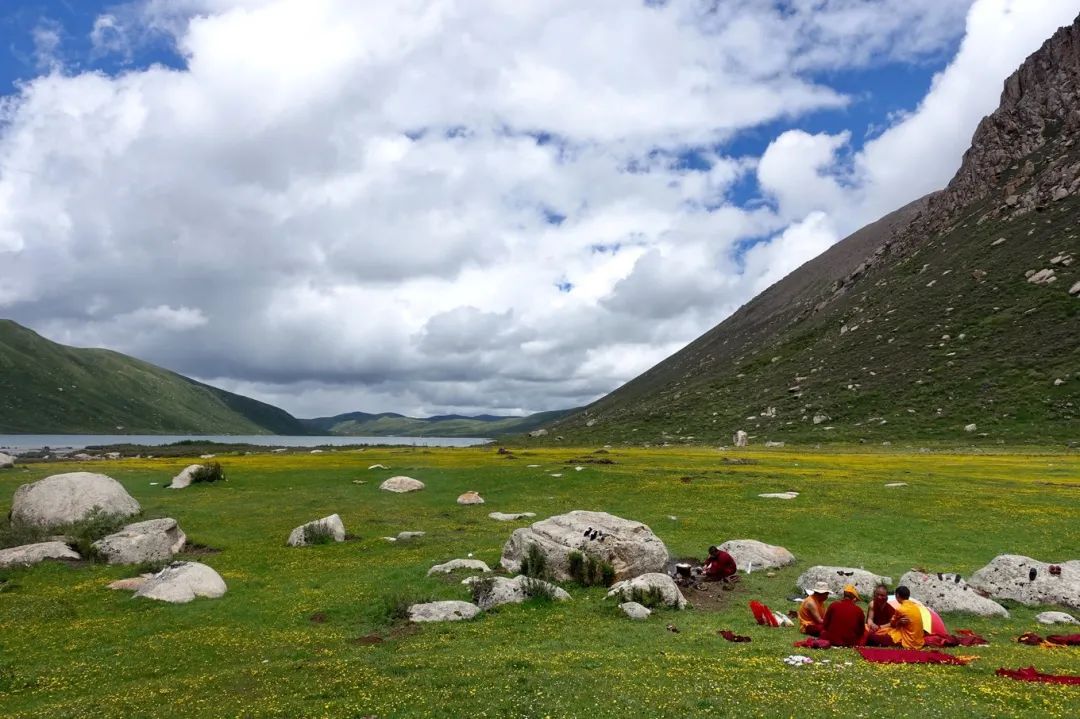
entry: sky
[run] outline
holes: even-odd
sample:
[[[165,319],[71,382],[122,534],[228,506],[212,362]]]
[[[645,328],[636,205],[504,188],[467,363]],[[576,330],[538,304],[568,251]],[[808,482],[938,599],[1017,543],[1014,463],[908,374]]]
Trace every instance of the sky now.
[[[367,0],[30,0],[0,2],[0,313],[60,343],[112,348],[307,417],[352,412],[515,414],[585,405],[648,369],[715,325],[765,288],[861,226],[949,182],[980,118],[996,109],[1004,79],[1055,30],[1080,14],[1080,0]]]

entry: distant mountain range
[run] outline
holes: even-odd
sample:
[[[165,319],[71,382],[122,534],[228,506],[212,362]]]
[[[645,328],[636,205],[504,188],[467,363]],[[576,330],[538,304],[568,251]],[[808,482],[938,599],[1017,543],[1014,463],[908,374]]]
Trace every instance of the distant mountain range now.
[[[546,412],[524,417],[442,415],[423,419],[391,413],[373,414],[359,412],[314,419],[298,419],[278,407],[207,385],[154,365],[110,350],[74,348],[55,343],[12,321],[0,319],[0,433],[45,434],[261,434],[299,435],[488,437],[529,431],[576,410]]]
[[[1006,81],[999,109],[982,121],[954,179],[943,190],[908,205],[861,230],[781,280],[679,352],[593,404],[551,426],[547,442],[557,435],[572,443],[731,443],[734,431],[745,430],[756,444],[767,441],[868,441],[958,439],[992,442],[1080,441],[1080,18],[1057,32]]]

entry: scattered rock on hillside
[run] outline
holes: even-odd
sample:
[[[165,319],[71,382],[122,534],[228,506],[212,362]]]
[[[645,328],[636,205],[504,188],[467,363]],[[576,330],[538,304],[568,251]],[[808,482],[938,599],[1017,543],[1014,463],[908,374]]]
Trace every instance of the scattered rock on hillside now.
[[[1012,599],[1028,606],[1057,604],[1080,609],[1080,562],[1072,561],[1053,565],[1020,555],[1000,555],[972,575],[970,581],[972,586],[996,599]],[[1060,572],[1056,575],[1050,572],[1050,566],[1059,566]]]
[[[97,510],[104,514],[125,517],[136,515],[142,510],[139,503],[131,497],[120,483],[106,475],[84,472],[75,472],[54,475],[30,484],[21,485],[15,492],[10,516],[13,524],[46,528],[66,525],[82,520]]]
[[[307,546],[306,534],[307,527],[321,527],[329,533],[335,542],[345,542],[346,531],[340,516],[336,513],[326,517],[308,522],[292,530],[287,540],[287,545],[296,547]]]
[[[180,489],[185,488],[191,485],[195,473],[203,469],[204,466],[200,464],[193,464],[186,467],[172,479],[172,483],[165,488],[170,489]]]
[[[761,498],[769,498],[787,500],[791,500],[798,497],[800,493],[793,491],[787,491],[789,492],[768,493],[764,493],[757,495]]]
[[[548,435],[548,430],[544,429],[538,429],[528,432],[529,436],[536,438],[543,437]]]
[[[405,493],[423,490],[425,486],[423,482],[406,476],[395,476],[384,481],[380,486],[381,490],[397,493]]]
[[[1080,281],[1078,281],[1069,289],[1069,294],[1075,296],[1080,295]]]
[[[476,598],[478,606],[484,611],[500,605],[515,603],[521,603],[533,596],[544,595],[550,595],[555,601],[569,601],[571,597],[568,592],[548,582],[520,575],[511,579],[500,577],[486,578],[472,577],[465,581],[470,585],[474,585],[478,582],[484,582],[485,586]]]
[[[383,464],[374,464],[370,466],[369,465],[368,470],[387,470],[390,468]]]
[[[1054,270],[1050,268],[1045,268],[1035,272],[1026,278],[1029,283],[1039,285],[1047,285],[1056,281],[1057,277]]]
[[[813,424],[819,425],[830,420],[830,418],[828,415],[820,414],[815,414],[812,419]]]
[[[536,516],[536,514],[532,512],[509,513],[495,512],[490,512],[488,517],[497,521],[516,521],[525,518],[531,518]]]
[[[10,468],[14,467],[15,461],[15,457],[12,456],[5,453],[0,452],[0,469]]]
[[[844,585],[852,583],[864,598],[871,596],[875,587],[879,584],[891,585],[891,577],[881,576],[865,570],[855,568],[818,565],[810,568],[799,577],[796,582],[797,586],[805,592],[819,582],[827,583],[833,595],[840,596]]]
[[[420,538],[425,536],[427,532],[421,531],[402,531],[395,537],[395,541],[408,541],[412,539]]]
[[[174,518],[163,518],[134,523],[126,526],[119,531],[93,543],[93,547],[104,556],[109,564],[138,564],[146,562],[160,562],[170,560],[175,553],[181,551],[186,541],[186,537]]]
[[[973,423],[965,425],[964,430],[969,433],[977,431],[977,424]]]
[[[81,556],[62,541],[49,541],[19,546],[0,550],[0,569],[31,566],[47,560],[79,560]]]
[[[744,447],[748,446],[748,436],[746,432],[742,430],[738,430],[733,437],[733,443],[735,447]]]
[[[146,598],[173,603],[188,603],[197,597],[218,598],[224,595],[227,589],[226,584],[215,570],[208,566],[197,562],[181,562],[170,565],[146,580],[133,596]]]
[[[432,576],[436,574],[448,574],[457,571],[478,571],[482,573],[487,573],[491,572],[490,567],[483,561],[472,559],[455,559],[448,562],[431,567],[427,572],[427,576]]]
[[[784,547],[767,544],[756,540],[745,539],[731,540],[719,545],[719,549],[728,553],[733,557],[739,570],[745,571],[749,568],[758,569],[773,569],[793,564],[796,560],[795,556]]]
[[[1008,611],[1001,605],[980,595],[963,579],[955,574],[930,574],[914,571],[910,571],[901,577],[899,584],[907,586],[911,591],[912,597],[939,613],[962,612],[988,617],[1009,617]]]
[[[785,447],[786,442],[780,441],[768,441],[763,445],[767,448],[781,448]]]
[[[1069,614],[1064,612],[1049,611],[1038,614],[1035,618],[1037,622],[1047,625],[1060,624],[1076,624],[1080,623],[1076,618]]]
[[[556,579],[569,580],[568,554],[573,551],[582,552],[611,563],[615,571],[616,579],[625,579],[651,572],[662,571],[669,558],[667,547],[646,525],[602,512],[577,510],[533,523],[530,527],[515,530],[503,548],[501,565],[509,571],[518,572],[530,545],[535,545],[546,558],[548,568]]]
[[[655,592],[659,593],[662,603],[666,606],[678,609],[686,608],[687,603],[678,586],[669,575],[661,573],[647,573],[628,580],[618,582],[611,587],[607,595],[608,598],[616,598],[625,602],[632,601],[634,594],[639,591],[645,594]]]
[[[640,621],[645,620],[652,614],[651,610],[644,606],[636,602],[624,602],[618,606],[629,618]]]
[[[408,610],[410,621],[416,623],[452,621],[470,620],[480,614],[481,610],[477,605],[462,601],[449,600],[411,605]]]
[[[891,483],[886,483],[884,486],[887,488],[896,488],[905,487],[909,484],[905,482],[893,482]]]
[[[476,491],[469,491],[460,495],[456,500],[459,505],[474,505],[483,504],[485,501]]]

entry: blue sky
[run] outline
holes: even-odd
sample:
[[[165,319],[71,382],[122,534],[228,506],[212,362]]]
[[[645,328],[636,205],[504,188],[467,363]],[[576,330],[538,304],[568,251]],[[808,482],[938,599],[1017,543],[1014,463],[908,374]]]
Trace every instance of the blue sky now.
[[[562,0],[381,3],[329,0],[147,0],[119,5],[94,0],[29,0],[0,8],[0,267],[0,313],[66,344],[109,347],[312,417],[359,410],[412,414],[517,413],[582,405],[627,381],[699,336],[771,284],[869,221],[949,182],[980,118],[995,108],[1004,78],[1053,31],[1080,12],[1080,0],[776,0],[671,0],[662,3]]]

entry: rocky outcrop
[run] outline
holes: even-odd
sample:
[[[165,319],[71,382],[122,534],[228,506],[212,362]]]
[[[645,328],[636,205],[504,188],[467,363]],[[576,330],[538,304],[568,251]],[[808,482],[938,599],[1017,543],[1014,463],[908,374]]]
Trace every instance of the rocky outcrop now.
[[[139,503],[131,497],[120,483],[106,475],[84,472],[76,472],[50,476],[37,482],[20,486],[15,492],[11,512],[12,524],[45,528],[54,528],[74,523],[86,518],[96,511],[110,516],[129,517],[138,514],[141,510]]]
[[[526,518],[531,518],[536,516],[536,514],[532,512],[509,513],[495,512],[490,512],[488,517],[497,521],[515,521]]]
[[[732,441],[735,447],[747,447],[749,442],[748,439],[748,435],[744,430],[739,430],[734,433]]]
[[[472,619],[482,611],[477,605],[468,602],[452,601],[441,601],[411,605],[408,610],[410,621],[416,623],[453,621]]]
[[[929,574],[921,572],[911,571],[901,577],[899,584],[907,586],[911,591],[911,597],[940,613],[961,612],[987,617],[1009,618],[1009,612],[998,603],[979,594],[960,576],[955,574]]]
[[[163,518],[134,523],[126,526],[118,532],[109,535],[94,543],[93,547],[111,564],[138,564],[146,562],[159,562],[171,560],[172,556],[182,550],[187,538],[174,518]]]
[[[810,568],[803,573],[796,581],[797,586],[805,592],[819,582],[825,582],[829,587],[831,595],[840,596],[844,585],[852,583],[864,598],[871,596],[875,587],[879,584],[891,585],[891,578],[860,569],[846,567],[826,566],[817,565]]]
[[[319,533],[328,535],[335,542],[344,542],[346,537],[346,530],[339,515],[335,513],[326,517],[306,523],[292,530],[287,540],[287,545],[296,547],[307,546],[312,533]]]
[[[580,552],[612,564],[616,579],[628,579],[645,573],[662,571],[669,558],[667,547],[646,525],[602,512],[584,511],[579,510],[533,523],[530,527],[515,530],[504,546],[500,564],[511,573],[520,571],[522,559],[533,544],[546,557],[548,569],[557,580],[570,580],[568,556],[572,552]]]
[[[138,589],[134,596],[172,603],[188,603],[197,597],[220,598],[227,590],[226,584],[216,571],[204,564],[193,562],[183,562],[170,565],[146,580]]]
[[[0,469],[13,468],[15,463],[15,457],[2,452],[0,452]]]
[[[624,602],[618,606],[630,619],[641,621],[646,620],[652,614],[651,610],[637,602]]]
[[[475,491],[470,491],[462,494],[456,500],[459,505],[476,505],[484,503],[484,499]]]
[[[193,464],[186,467],[172,479],[171,483],[165,488],[170,489],[179,489],[186,488],[192,484],[195,473],[203,469],[203,465],[199,464]]]
[[[566,601],[572,598],[565,590],[545,581],[520,575],[511,579],[500,577],[488,578],[472,577],[466,582],[474,588],[474,598],[478,606],[484,610],[506,604],[521,603],[534,596],[548,596],[557,601]]]
[[[738,569],[742,571],[780,568],[794,563],[796,559],[792,553],[783,547],[766,544],[756,540],[742,539],[740,540],[730,540],[719,545],[719,549],[730,554],[735,561]]]
[[[972,575],[970,581],[972,586],[996,599],[1011,599],[1029,606],[1058,604],[1080,610],[1080,563],[1073,561],[1056,564],[1045,563],[1022,555],[1000,555]],[[1059,567],[1059,572],[1051,572],[1051,566]]]
[[[398,493],[405,493],[423,490],[425,486],[423,482],[406,476],[395,476],[384,481],[380,486],[380,490]]]
[[[0,569],[31,566],[47,560],[79,560],[81,556],[62,541],[48,541],[4,549],[0,550]]]
[[[448,562],[431,567],[427,572],[427,576],[432,576],[438,574],[448,574],[457,571],[466,571],[486,573],[492,572],[490,568],[484,561],[472,559],[455,559]]]
[[[669,575],[661,573],[648,573],[626,580],[618,582],[611,587],[607,595],[608,598],[615,598],[624,602],[635,601],[637,598],[655,596],[663,606],[679,609],[687,607],[687,602],[673,579]]]

